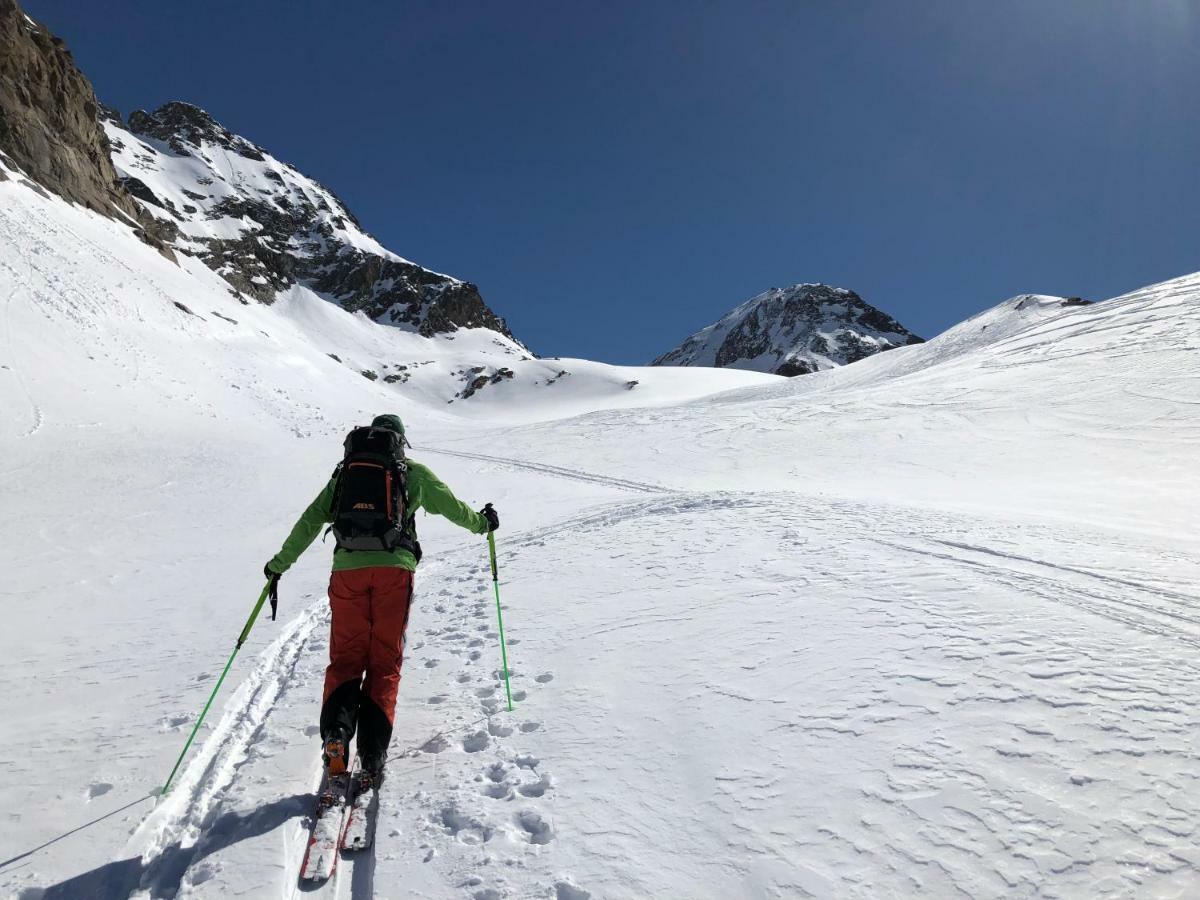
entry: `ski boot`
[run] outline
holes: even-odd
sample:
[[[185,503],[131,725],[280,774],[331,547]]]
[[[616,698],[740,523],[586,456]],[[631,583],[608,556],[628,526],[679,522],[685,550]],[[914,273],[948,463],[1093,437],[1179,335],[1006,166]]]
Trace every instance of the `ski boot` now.
[[[357,776],[356,788],[358,793],[365,793],[370,790],[378,790],[382,783],[384,777],[386,757],[362,757],[360,767]]]
[[[344,774],[347,769],[347,741],[338,733],[325,740],[323,746],[322,759],[328,776],[332,777]]]

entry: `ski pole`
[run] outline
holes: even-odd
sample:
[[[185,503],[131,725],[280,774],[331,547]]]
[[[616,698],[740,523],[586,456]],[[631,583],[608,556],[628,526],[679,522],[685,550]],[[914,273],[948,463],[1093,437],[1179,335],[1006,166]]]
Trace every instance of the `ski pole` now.
[[[173,780],[217,694],[238,652],[246,640],[255,621],[269,593],[271,582],[268,581],[262,592],[237,640],[235,647],[190,734],[169,776],[159,792],[160,797],[166,794]]]
[[[494,533],[489,531],[487,536],[488,540],[491,567],[496,600],[497,614],[499,626],[499,632],[502,654],[503,671],[505,682],[507,701],[509,712],[513,709],[505,640],[500,599],[498,571]]]

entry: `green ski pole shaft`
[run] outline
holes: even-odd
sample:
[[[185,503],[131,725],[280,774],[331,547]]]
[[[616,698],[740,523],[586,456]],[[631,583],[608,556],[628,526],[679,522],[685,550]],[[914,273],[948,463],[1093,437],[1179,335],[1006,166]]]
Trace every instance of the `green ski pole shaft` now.
[[[496,602],[500,641],[502,653],[502,661],[508,707],[509,712],[513,709],[505,640],[499,589],[498,571],[494,533],[489,531],[488,536],[489,552]]]
[[[166,794],[196,735],[219,691],[222,684],[226,677],[239,650],[246,640],[271,589],[268,581],[261,594],[237,640],[235,647],[190,734],[177,760],[161,790],[160,795]]]

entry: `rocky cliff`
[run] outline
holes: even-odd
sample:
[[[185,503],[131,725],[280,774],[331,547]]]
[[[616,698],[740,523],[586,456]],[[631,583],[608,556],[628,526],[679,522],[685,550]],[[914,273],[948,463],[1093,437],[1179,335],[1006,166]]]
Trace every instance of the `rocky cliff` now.
[[[119,181],[110,158],[107,138],[98,120],[99,104],[89,80],[80,72],[64,42],[23,12],[14,0],[0,0],[0,155],[33,182],[67,200],[129,223],[143,239],[161,249],[170,229],[161,228],[152,217],[144,215]]]

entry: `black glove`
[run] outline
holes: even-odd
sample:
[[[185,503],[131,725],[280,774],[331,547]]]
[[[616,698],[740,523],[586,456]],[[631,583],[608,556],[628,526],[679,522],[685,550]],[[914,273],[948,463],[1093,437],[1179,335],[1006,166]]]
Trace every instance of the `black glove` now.
[[[271,608],[271,618],[273,622],[276,618],[278,599],[278,583],[281,575],[272,571],[269,562],[264,568],[264,573],[269,583],[269,597]]]
[[[492,504],[488,502],[483,509],[479,511],[479,515],[484,517],[488,524],[488,531],[491,532],[498,530],[499,526],[499,518]]]

